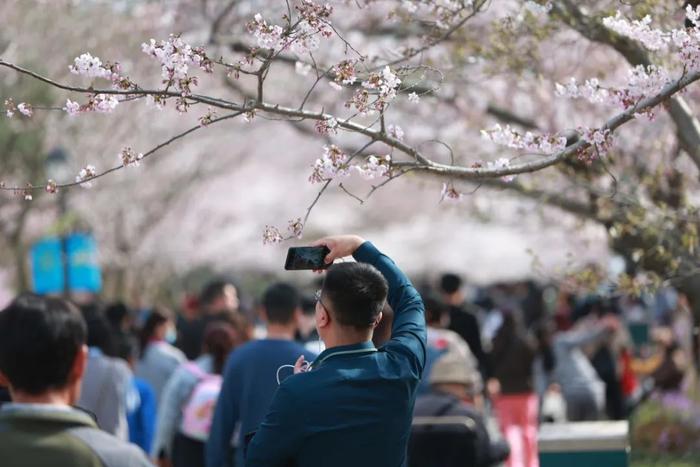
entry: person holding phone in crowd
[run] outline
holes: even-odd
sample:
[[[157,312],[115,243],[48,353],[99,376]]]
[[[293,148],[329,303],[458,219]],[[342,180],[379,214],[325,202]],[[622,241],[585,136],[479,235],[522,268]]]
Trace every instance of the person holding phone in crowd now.
[[[266,466],[333,467],[378,467],[406,465],[407,449],[416,394],[426,361],[426,330],[423,304],[420,296],[409,280],[391,260],[370,243],[355,235],[326,237],[312,246],[326,246],[330,251],[324,260],[329,264],[337,259],[352,255],[357,262],[345,262],[333,265],[328,269],[316,303],[315,319],[319,334],[327,348],[311,364],[308,370],[286,378],[279,386],[267,415],[247,447],[245,466],[250,467]],[[382,317],[382,311],[387,301],[394,311],[391,339],[378,350],[372,342],[373,331]],[[302,368],[301,358],[297,363],[297,370]]]

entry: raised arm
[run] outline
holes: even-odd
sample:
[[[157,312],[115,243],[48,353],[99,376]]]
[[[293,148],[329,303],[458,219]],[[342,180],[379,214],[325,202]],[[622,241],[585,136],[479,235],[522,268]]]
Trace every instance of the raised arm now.
[[[425,365],[426,345],[427,337],[423,304],[420,295],[406,276],[390,258],[380,252],[374,245],[358,236],[348,235],[326,238],[318,241],[314,245],[325,245],[331,250],[325,261],[330,262],[336,259],[351,255],[359,262],[367,263],[377,268],[387,281],[389,286],[388,301],[394,312],[391,341],[386,345],[400,346],[406,349],[416,358],[417,368],[420,373]]]

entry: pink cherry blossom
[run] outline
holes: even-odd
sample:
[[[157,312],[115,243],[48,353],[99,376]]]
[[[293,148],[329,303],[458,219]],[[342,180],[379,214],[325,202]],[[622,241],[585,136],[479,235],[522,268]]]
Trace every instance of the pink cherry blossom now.
[[[313,171],[309,178],[310,183],[322,183],[337,177],[347,177],[349,174],[348,162],[349,158],[337,145],[324,146],[324,151],[322,157],[317,159],[312,167]]]
[[[83,188],[89,188],[93,186],[91,179],[97,175],[95,166],[91,165],[86,165],[78,174],[75,179],[76,183],[80,183]]]
[[[446,201],[451,203],[455,203],[461,201],[463,197],[463,193],[462,193],[455,189],[452,183],[443,183],[442,185],[441,196],[440,201]]]
[[[512,129],[508,124],[504,127],[497,123],[491,130],[482,130],[482,135],[497,144],[514,149],[524,150],[537,153],[550,154],[556,153],[562,151],[566,146],[566,137],[558,135],[538,135],[528,131],[524,135]]]
[[[367,158],[367,162],[362,165],[353,165],[351,168],[366,180],[371,180],[377,178],[386,177],[390,175],[391,171],[391,155],[386,155],[380,158],[374,155],[372,155]]]
[[[124,147],[118,156],[119,162],[125,167],[131,166],[135,167],[139,166],[141,161],[143,158],[143,154],[134,152],[131,147]]]
[[[403,141],[405,134],[403,130],[400,126],[392,124],[390,124],[387,129],[388,135],[391,137],[400,141]]]
[[[27,103],[23,102],[22,102],[17,105],[17,110],[23,115],[30,117],[33,115],[33,110],[31,105]]]
[[[69,115],[74,116],[81,112],[81,105],[76,102],[69,99],[67,99],[65,104],[63,108],[63,110],[67,112]]]
[[[274,226],[267,225],[263,232],[263,244],[270,244],[279,243],[284,240],[278,228]]]

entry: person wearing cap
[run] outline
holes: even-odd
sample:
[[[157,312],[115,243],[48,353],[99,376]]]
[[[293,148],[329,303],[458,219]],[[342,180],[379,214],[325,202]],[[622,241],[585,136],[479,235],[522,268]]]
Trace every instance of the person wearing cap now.
[[[472,465],[476,467],[488,467],[504,461],[509,456],[509,446],[503,441],[491,441],[480,407],[482,403],[481,397],[482,383],[481,375],[464,355],[453,351],[442,355],[434,364],[429,378],[430,390],[427,394],[418,397],[414,411],[414,426],[418,426],[417,421],[431,419],[437,423],[428,429],[435,429],[438,425],[450,432],[450,423],[441,424],[441,420],[448,422],[462,418],[471,421],[466,424],[470,430],[459,430],[456,425],[452,425],[453,430],[464,434],[464,439],[455,440],[456,453],[461,449],[473,448],[474,461]],[[466,465],[463,457],[448,459],[449,465]],[[434,458],[433,453],[419,453],[430,458]]]

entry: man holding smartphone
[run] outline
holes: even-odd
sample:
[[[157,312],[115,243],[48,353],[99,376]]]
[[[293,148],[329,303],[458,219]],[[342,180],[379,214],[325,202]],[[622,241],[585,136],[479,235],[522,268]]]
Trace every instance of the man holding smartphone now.
[[[246,467],[296,466],[301,467],[373,467],[402,466],[406,464],[406,453],[416,392],[425,365],[426,349],[426,333],[423,303],[418,293],[408,279],[390,259],[360,237],[348,235],[324,238],[314,244],[330,249],[325,261],[330,264],[336,259],[353,255],[357,262],[340,263],[329,268],[316,304],[315,316],[317,329],[327,349],[315,359],[309,370],[285,379],[275,394],[270,410],[247,449]],[[371,341],[374,328],[381,319],[381,311],[387,301],[394,311],[391,339],[378,350]]]

